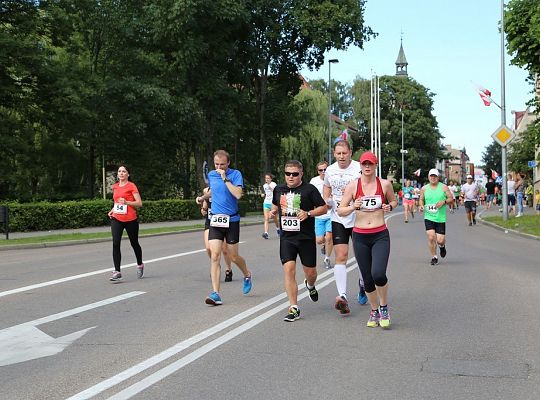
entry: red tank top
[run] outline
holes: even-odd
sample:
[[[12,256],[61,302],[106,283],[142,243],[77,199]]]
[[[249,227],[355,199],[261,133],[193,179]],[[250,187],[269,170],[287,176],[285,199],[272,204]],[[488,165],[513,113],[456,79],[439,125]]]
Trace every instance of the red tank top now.
[[[382,226],[371,228],[360,228],[354,227],[353,230],[354,232],[368,234],[377,233],[386,230],[387,228],[386,224],[380,225]],[[382,197],[383,203],[387,203],[387,200],[384,194],[380,180],[377,176],[376,181],[377,186],[376,191],[374,194],[375,196],[378,195]],[[361,178],[359,178],[357,184],[357,189],[355,199],[365,196],[363,191],[361,182]]]

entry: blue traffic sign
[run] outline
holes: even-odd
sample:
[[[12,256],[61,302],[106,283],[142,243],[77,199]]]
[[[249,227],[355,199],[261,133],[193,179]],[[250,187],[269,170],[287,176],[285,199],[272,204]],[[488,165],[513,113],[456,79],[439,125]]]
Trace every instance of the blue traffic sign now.
[[[536,160],[531,160],[533,161],[528,161],[528,166],[529,168],[533,168],[536,167],[537,163]]]

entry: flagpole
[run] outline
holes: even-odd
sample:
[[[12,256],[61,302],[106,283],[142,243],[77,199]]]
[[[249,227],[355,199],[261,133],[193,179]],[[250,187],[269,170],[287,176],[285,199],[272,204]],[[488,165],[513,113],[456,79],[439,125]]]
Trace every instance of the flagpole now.
[[[500,105],[501,113],[501,122],[502,126],[506,126],[506,115],[505,92],[505,44],[504,21],[504,0],[501,0],[501,107]],[[502,192],[503,221],[508,221],[508,207],[507,184],[507,151],[506,146],[502,146],[501,149],[502,175]]]

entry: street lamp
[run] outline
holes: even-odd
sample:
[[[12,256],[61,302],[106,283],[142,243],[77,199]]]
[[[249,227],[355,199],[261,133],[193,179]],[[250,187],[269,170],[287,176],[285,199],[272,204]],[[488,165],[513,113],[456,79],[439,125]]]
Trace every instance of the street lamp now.
[[[339,59],[330,59],[329,62],[328,86],[328,146],[329,144],[328,153],[328,163],[330,166],[332,158],[331,157],[332,153],[331,132],[331,114],[332,116],[331,109],[331,65],[334,63],[339,63]]]
[[[404,149],[404,115],[402,109],[401,111],[401,150],[400,150],[402,157],[402,185],[406,184],[405,183],[404,162],[404,157],[408,152],[408,151]]]

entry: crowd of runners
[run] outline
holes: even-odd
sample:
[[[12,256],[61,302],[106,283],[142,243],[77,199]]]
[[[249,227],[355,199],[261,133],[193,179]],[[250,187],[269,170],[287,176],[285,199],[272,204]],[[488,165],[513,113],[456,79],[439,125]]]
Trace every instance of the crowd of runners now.
[[[376,176],[378,158],[370,151],[363,152],[358,161],[352,159],[352,150],[348,141],[340,140],[334,144],[334,164],[323,161],[317,164],[317,175],[310,179],[305,178],[304,167],[300,161],[288,160],[284,167],[284,184],[275,184],[273,174],[267,173],[262,188],[264,224],[262,236],[265,240],[270,238],[270,225],[274,224],[279,241],[279,255],[284,274],[284,286],[290,305],[284,320],[292,323],[300,318],[296,273],[298,257],[303,267],[304,283],[311,301],[318,301],[317,280],[317,245],[322,253],[324,269],[332,269],[336,285],[335,309],[343,315],[350,314],[349,299],[347,291],[347,261],[351,244],[359,268],[358,291],[355,297],[359,304],[369,304],[370,310],[367,326],[389,328],[391,323],[388,301],[388,282],[387,271],[390,252],[390,237],[385,218],[402,200],[405,224],[418,213],[422,212],[430,257],[429,263],[435,267],[446,254],[446,210],[452,211],[461,204],[465,207],[469,226],[476,224],[476,207],[481,201],[481,188],[470,175],[462,186],[441,183],[438,169],[431,169],[428,174],[428,183],[422,187],[406,180],[397,197],[391,182]],[[196,200],[205,219],[204,242],[210,261],[211,291],[205,299],[206,305],[217,306],[223,304],[220,292],[222,254],[225,262],[225,282],[232,282],[232,263],[238,267],[243,276],[242,292],[247,295],[252,289],[252,275],[244,259],[239,253],[240,219],[238,202],[243,193],[243,178],[241,172],[230,167],[230,155],[224,150],[217,150],[213,156],[214,169],[208,173],[208,185]],[[138,223],[136,209],[143,204],[136,185],[132,182],[126,165],[118,168],[118,182],[113,185],[114,205],[109,214],[113,239],[114,270],[110,280],[116,282],[122,279],[120,268],[120,239],[125,228],[137,261],[137,277],[142,278],[144,274],[141,246],[138,241]],[[484,189],[487,208],[496,203],[497,187],[491,179]]]

